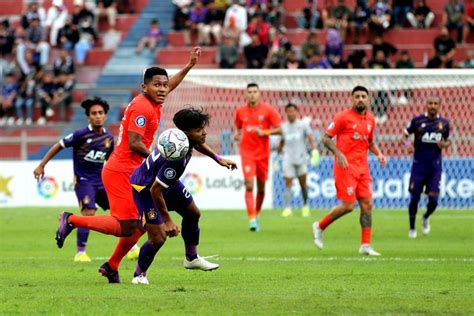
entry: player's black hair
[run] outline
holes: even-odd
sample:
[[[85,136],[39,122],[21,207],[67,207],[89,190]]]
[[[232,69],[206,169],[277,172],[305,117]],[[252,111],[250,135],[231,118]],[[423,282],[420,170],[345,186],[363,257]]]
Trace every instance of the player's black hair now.
[[[351,95],[355,95],[353,94],[358,91],[363,91],[367,93],[368,95],[369,93],[369,92],[367,88],[363,86],[357,86],[353,88]]]
[[[173,121],[177,128],[183,131],[188,131],[194,128],[202,128],[209,125],[210,117],[208,113],[204,112],[202,108],[201,109],[197,109],[193,107],[187,107],[176,112],[173,118]]]
[[[298,108],[296,104],[289,102],[291,103],[288,103],[285,107],[285,111],[288,109],[293,107],[295,110],[298,110]]]
[[[146,84],[150,82],[155,75],[162,75],[167,77],[168,79],[168,74],[166,70],[162,68],[158,67],[149,67],[144,71],[143,82],[144,83]]]
[[[250,83],[247,85],[247,89],[252,88],[250,87],[255,87],[259,89],[259,87],[257,83],[251,82],[253,83]]]
[[[87,117],[88,115],[89,117],[90,109],[93,105],[98,105],[102,106],[105,114],[107,114],[108,111],[110,107],[108,103],[104,100],[98,97],[94,97],[93,99],[88,99],[84,100],[81,104],[81,107],[85,109],[85,113]]]

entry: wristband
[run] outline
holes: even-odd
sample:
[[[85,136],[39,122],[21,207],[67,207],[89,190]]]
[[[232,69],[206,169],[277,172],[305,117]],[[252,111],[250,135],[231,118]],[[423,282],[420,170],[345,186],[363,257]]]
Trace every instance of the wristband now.
[[[212,156],[212,160],[213,159],[217,162],[221,160],[221,156],[217,155],[219,154],[214,153]]]

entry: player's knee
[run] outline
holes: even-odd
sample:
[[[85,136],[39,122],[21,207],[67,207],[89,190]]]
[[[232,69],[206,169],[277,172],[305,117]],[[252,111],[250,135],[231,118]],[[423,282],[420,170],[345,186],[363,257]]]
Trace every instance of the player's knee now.
[[[428,205],[433,208],[437,207],[438,203],[438,196],[436,195],[437,196],[431,195],[429,195],[428,198]]]
[[[348,213],[352,212],[353,208],[354,210],[355,204],[356,203],[343,203],[342,208],[344,213]]]
[[[124,237],[131,237],[137,228],[137,222],[122,222],[121,225],[121,236]]]

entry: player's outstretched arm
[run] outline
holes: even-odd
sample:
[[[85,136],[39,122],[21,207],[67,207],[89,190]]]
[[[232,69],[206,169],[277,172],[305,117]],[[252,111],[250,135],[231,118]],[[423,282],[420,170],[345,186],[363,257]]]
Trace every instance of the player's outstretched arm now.
[[[210,147],[210,146],[205,143],[202,144],[198,145],[197,144],[194,148],[201,153],[213,159],[214,160],[219,164],[231,170],[237,169],[237,165],[234,161],[227,159],[223,158],[217,154],[213,152],[213,151]]]
[[[172,237],[179,235],[180,231],[179,227],[174,223],[169,214],[163,195],[163,189],[165,188],[156,181],[152,185],[150,190],[151,196],[155,206],[160,213],[164,223],[165,227],[165,232],[167,236]]]
[[[34,169],[34,176],[37,181],[39,181],[44,175],[44,169],[46,165],[57,153],[63,149],[63,148],[59,142],[58,142],[50,148],[48,152],[45,155],[38,166]]]
[[[193,47],[190,54],[190,58],[187,64],[177,73],[172,77],[170,78],[169,83],[169,89],[168,94],[172,91],[180,84],[187,74],[195,65],[198,61],[201,54],[201,48],[199,47]]]
[[[348,169],[348,164],[347,160],[345,156],[342,152],[340,152],[333,141],[331,136],[327,134],[326,134],[322,137],[322,141],[325,146],[329,150],[333,153],[337,160],[338,166],[344,169]]]

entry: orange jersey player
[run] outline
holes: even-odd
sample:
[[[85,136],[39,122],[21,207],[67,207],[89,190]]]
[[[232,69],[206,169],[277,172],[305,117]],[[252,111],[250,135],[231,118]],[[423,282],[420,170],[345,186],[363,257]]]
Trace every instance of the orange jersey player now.
[[[160,120],[160,110],[168,94],[177,87],[189,71],[196,63],[201,53],[200,47],[196,47],[191,50],[190,60],[187,65],[171,78],[168,78],[167,70],[157,67],[150,67],[145,70],[141,87],[143,93],[132,100],[125,111],[120,128],[116,147],[111,157],[102,172],[102,178],[110,203],[111,216],[83,217],[64,212],[60,216],[60,224],[56,234],[57,245],[61,248],[67,235],[76,227],[85,227],[105,234],[109,234],[121,237],[112,257],[100,267],[99,272],[108,279],[110,283],[119,283],[118,267],[122,259],[144,233],[143,229],[138,229],[139,214],[134,202],[130,181],[130,177],[132,173],[150,153],[150,148]]]
[[[239,107],[236,112],[235,119],[236,132],[234,136],[235,140],[240,141],[240,153],[245,186],[245,199],[247,211],[249,219],[250,230],[257,232],[261,229],[258,220],[258,216],[262,206],[265,194],[265,184],[268,177],[268,168],[270,152],[270,146],[269,135],[282,133],[280,127],[281,121],[280,115],[270,104],[262,102],[260,92],[258,85],[254,83],[249,83],[246,92],[247,103]],[[253,194],[254,178],[257,177],[257,192],[255,204]]]
[[[352,107],[337,114],[327,129],[322,140],[324,144],[335,156],[334,167],[334,175],[337,197],[343,203],[335,207],[321,221],[313,223],[314,242],[319,249],[323,249],[323,232],[332,222],[350,212],[354,209],[357,200],[361,208],[360,223],[362,228],[360,254],[375,256],[381,255],[370,246],[371,237],[372,215],[372,182],[367,158],[369,150],[376,155],[382,167],[386,165],[386,159],[374,142],[375,121],[373,115],[368,112],[369,98],[368,90],[361,86],[356,86],[352,91]],[[333,136],[337,137],[336,144],[332,140]]]

